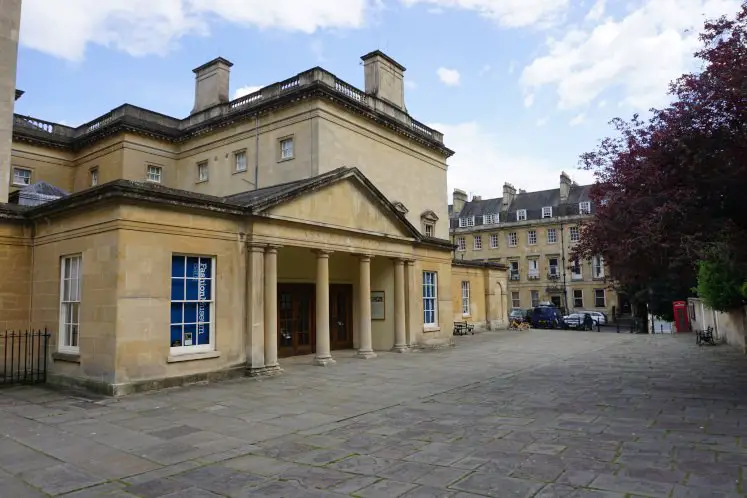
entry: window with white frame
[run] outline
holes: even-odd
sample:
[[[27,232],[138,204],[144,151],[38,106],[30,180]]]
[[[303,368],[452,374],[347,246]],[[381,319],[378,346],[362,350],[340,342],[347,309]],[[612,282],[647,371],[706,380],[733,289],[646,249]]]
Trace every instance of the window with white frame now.
[[[559,277],[559,271],[558,258],[549,258],[549,269],[548,274],[549,278],[554,279],[560,278]]]
[[[202,161],[197,164],[197,182],[203,182],[208,181],[209,177],[208,162],[206,161]]]
[[[522,210],[517,210],[516,215],[517,222],[518,221],[525,221],[527,218],[527,213],[526,209],[520,209]]]
[[[435,327],[438,323],[437,294],[437,272],[425,271],[423,273],[423,290],[422,294],[423,298],[424,322],[425,326]]]
[[[572,280],[581,280],[583,279],[582,272],[582,267],[580,261],[577,259],[572,262],[571,271],[571,276]]]
[[[536,257],[528,260],[528,275],[529,279],[539,279],[539,261]]]
[[[98,168],[92,168],[90,171],[90,186],[93,187],[97,186],[99,182],[99,172]]]
[[[606,206],[608,203],[608,199],[601,199],[600,204],[602,206]]]
[[[490,234],[490,249],[494,249],[498,248],[499,244],[499,239],[498,234]]]
[[[424,225],[425,233],[426,237],[434,237],[434,227],[433,223],[425,223]]]
[[[599,279],[604,278],[605,274],[604,269],[604,258],[600,255],[596,255],[598,256],[594,256],[592,260],[593,278]]]
[[[548,228],[547,231],[547,243],[549,244],[553,244],[557,243],[557,230],[554,228]]]
[[[75,353],[79,352],[79,336],[81,293],[82,255],[73,255],[61,257],[60,311],[59,340],[58,351]]]
[[[475,216],[470,216],[472,217],[460,218],[460,227],[473,227],[475,224]]]
[[[153,165],[148,165],[146,173],[146,180],[157,183],[161,183],[162,177],[162,167]]]
[[[517,233],[515,232],[511,232],[509,233],[508,234],[508,243],[509,247],[516,247],[518,244],[518,240]]]
[[[499,215],[500,214],[497,213],[493,214],[489,214],[483,215],[483,224],[487,225],[494,224],[498,224],[499,222]]]
[[[579,289],[573,289],[573,294],[574,308],[579,309],[583,308],[583,290]]]
[[[512,303],[512,307],[515,308],[520,308],[520,293],[515,291],[511,293]]]
[[[457,246],[457,250],[460,251],[466,251],[466,241],[465,237],[461,236],[456,238]]]
[[[552,218],[552,215],[553,209],[550,205],[549,207],[543,207],[542,210],[542,218]]]
[[[536,245],[537,243],[537,234],[536,230],[529,230],[527,233],[528,237],[527,237],[529,246],[530,245]]]
[[[32,173],[30,169],[13,167],[13,185],[22,186],[26,186],[31,184]]]
[[[595,292],[595,307],[602,308],[606,307],[606,299],[605,290],[603,289],[595,289],[594,294]]]
[[[462,299],[462,316],[470,316],[470,281],[461,281]]]
[[[476,235],[478,236],[474,236],[473,245],[473,249],[476,250],[481,250],[482,248],[482,239],[480,235]]]
[[[242,150],[243,151],[238,151],[234,152],[234,156],[235,172],[243,172],[247,170],[247,160],[246,151]]]
[[[510,271],[509,274],[509,279],[512,280],[520,280],[519,266],[519,262],[515,260],[509,262]]]
[[[590,201],[579,202],[579,214],[583,215],[586,214],[590,214],[591,210],[591,205]]]
[[[210,351],[214,350],[214,288],[215,258],[207,256],[191,256],[174,254],[172,258],[171,279],[171,310],[170,345],[172,354],[191,353]]]
[[[530,292],[531,298],[531,304],[532,308],[534,308],[539,306],[539,291],[535,290],[531,290]]]
[[[570,240],[572,242],[578,242],[580,239],[580,230],[578,226],[572,226],[569,228]]]
[[[287,138],[280,140],[280,160],[288,160],[294,158],[294,142],[292,137]]]

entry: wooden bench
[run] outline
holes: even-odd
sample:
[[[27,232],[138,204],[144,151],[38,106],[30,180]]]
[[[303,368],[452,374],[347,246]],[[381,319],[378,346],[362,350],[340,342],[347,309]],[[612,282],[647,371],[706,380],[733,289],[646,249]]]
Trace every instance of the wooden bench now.
[[[454,322],[453,335],[466,335],[470,332],[474,336],[474,325],[470,324],[465,321],[461,322]]]
[[[705,343],[709,344],[714,345],[716,344],[715,339],[713,335],[713,327],[709,326],[706,330],[700,330],[696,331],[696,344],[701,346]]]

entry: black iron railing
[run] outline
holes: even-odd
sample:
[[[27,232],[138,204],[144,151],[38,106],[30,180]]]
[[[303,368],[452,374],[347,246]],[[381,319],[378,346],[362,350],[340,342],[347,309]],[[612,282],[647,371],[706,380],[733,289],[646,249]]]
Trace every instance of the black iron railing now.
[[[6,331],[0,334],[0,346],[3,350],[0,354],[3,364],[1,370],[0,385],[31,384],[42,383],[46,382],[48,349],[50,334],[45,328],[44,330],[18,331]]]

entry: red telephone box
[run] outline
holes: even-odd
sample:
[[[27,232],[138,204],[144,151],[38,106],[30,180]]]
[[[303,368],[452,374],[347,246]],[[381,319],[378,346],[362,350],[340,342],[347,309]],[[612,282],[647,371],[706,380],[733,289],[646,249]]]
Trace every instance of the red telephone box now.
[[[675,329],[678,333],[690,331],[690,324],[687,309],[687,301],[678,301],[673,302],[674,320]]]

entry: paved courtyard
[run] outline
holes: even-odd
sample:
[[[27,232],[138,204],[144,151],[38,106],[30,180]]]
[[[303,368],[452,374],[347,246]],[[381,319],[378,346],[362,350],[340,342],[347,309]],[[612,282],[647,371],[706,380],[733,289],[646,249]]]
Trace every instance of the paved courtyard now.
[[[315,497],[319,496],[446,497],[744,497],[747,492],[747,360],[727,346],[697,348],[690,337],[552,331],[492,332],[458,338],[456,349],[399,354],[385,353],[370,361],[352,359],[352,352],[337,353],[337,366],[323,368],[311,366],[309,357],[284,360],[284,376],[262,380],[245,379],[114,399],[88,398],[33,388],[16,388],[0,392],[0,496],[16,498],[61,495],[72,497]]]

